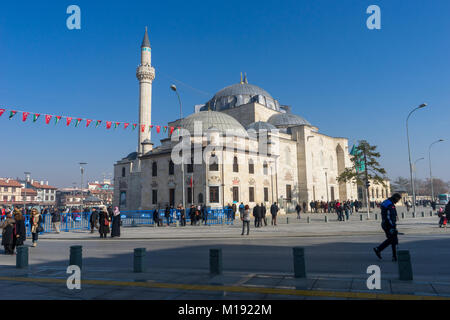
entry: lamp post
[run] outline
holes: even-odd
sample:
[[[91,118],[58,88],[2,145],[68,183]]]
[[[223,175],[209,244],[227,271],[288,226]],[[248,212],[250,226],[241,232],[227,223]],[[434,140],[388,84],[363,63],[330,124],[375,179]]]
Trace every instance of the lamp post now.
[[[182,150],[181,172],[182,170],[182,202],[183,208],[186,208],[185,203],[185,182],[184,163],[184,154]],[[174,91],[177,95],[180,107],[180,123],[182,119],[182,104],[180,96],[177,90],[177,88],[173,83],[170,87],[172,91]],[[192,193],[192,197],[194,196]],[[184,137],[181,138],[184,139]]]
[[[83,180],[84,172],[84,168],[83,166],[88,164],[84,162],[80,162],[79,165],[80,165],[81,177],[81,189],[80,187],[81,195],[81,199],[80,212],[82,212],[83,206]]]
[[[27,183],[29,178],[30,172],[24,172],[25,176],[25,180],[24,197],[24,214],[26,214],[26,199],[27,201],[26,195]]]
[[[427,106],[426,102],[417,107],[412,110],[409,114],[406,120],[407,141],[408,147],[409,162],[410,172],[410,180],[412,188],[413,198],[413,211],[414,215],[416,211],[416,207],[415,190],[413,180],[413,173],[411,159],[410,143],[409,134],[409,127],[408,123],[409,119],[413,112],[414,112],[419,109],[421,109]]]
[[[432,173],[431,156],[431,148],[434,144],[445,141],[442,139],[440,139],[430,144],[429,149],[429,168],[430,174],[431,192],[431,196],[432,196],[431,200],[433,203],[434,199],[434,193],[433,178]]]
[[[329,201],[328,185],[327,171],[325,171],[329,169],[328,168],[324,168],[325,172],[326,187],[327,201],[327,205]]]

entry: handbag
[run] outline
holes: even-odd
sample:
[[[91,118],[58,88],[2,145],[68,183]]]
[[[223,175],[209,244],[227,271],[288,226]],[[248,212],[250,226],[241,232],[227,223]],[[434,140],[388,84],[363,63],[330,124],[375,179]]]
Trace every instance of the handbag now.
[[[40,223],[36,229],[37,233],[40,233],[44,231],[44,229]]]
[[[105,219],[105,224],[104,222],[105,226],[109,226],[110,224],[109,220],[106,218]]]

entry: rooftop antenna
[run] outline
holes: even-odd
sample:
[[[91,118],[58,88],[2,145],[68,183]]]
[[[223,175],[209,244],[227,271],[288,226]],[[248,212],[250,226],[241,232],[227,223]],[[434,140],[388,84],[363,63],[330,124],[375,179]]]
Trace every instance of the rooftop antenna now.
[[[248,84],[248,82],[246,72],[244,75],[244,83]]]

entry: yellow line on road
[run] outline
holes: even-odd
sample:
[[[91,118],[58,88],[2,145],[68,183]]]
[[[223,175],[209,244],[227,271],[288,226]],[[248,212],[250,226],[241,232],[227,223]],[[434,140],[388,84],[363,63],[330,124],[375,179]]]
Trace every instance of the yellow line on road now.
[[[309,290],[304,290],[277,288],[256,287],[234,286],[206,285],[199,285],[168,283],[146,282],[115,281],[107,280],[87,280],[80,281],[85,285],[113,286],[130,287],[156,288],[163,289],[172,289],[198,291],[219,291],[243,293],[251,293],[300,296],[317,297],[345,298],[352,299],[365,299],[388,300],[450,300],[450,297],[429,296],[419,295],[394,294],[376,293],[352,292],[327,291]],[[61,284],[66,284],[66,279],[44,278],[10,277],[0,277],[0,281],[31,282]]]

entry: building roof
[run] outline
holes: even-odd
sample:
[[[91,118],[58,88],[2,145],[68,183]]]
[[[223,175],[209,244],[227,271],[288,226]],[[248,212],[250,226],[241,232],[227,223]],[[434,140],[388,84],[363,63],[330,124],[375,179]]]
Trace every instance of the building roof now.
[[[5,187],[22,187],[22,186],[18,181],[11,179],[0,179],[0,186]]]
[[[150,48],[150,43],[148,35],[147,26],[145,29],[145,33],[142,43],[141,48],[146,47]]]
[[[247,136],[247,133],[244,127],[234,118],[224,113],[212,111],[200,111],[202,112],[195,113],[183,119],[180,123],[180,127],[189,131],[193,136],[195,125],[201,124],[203,133],[209,130],[216,130],[222,133],[226,133],[230,135],[239,136]]]
[[[301,125],[311,125],[307,120],[297,115],[290,113],[279,113],[281,114],[276,114],[271,116],[268,120],[267,122],[268,122],[278,128],[287,128],[296,126]]]
[[[272,110],[280,111],[280,103],[272,97],[267,91],[255,85],[249,84],[246,82],[241,82],[227,87],[217,92],[211,100],[204,105],[200,110],[212,110],[219,111],[239,107],[239,106],[254,102],[258,103]]]
[[[277,130],[277,128],[273,125],[267,122],[259,121],[258,122],[254,122],[247,126],[247,130],[254,130],[257,132],[259,132],[261,130],[271,131],[272,130]]]
[[[29,188],[22,188],[21,191],[21,195],[25,195],[30,196],[37,195],[37,191],[33,189]]]
[[[31,183],[32,186],[38,189],[51,189],[56,190],[57,188],[52,186],[41,184],[38,182],[35,182]]]

